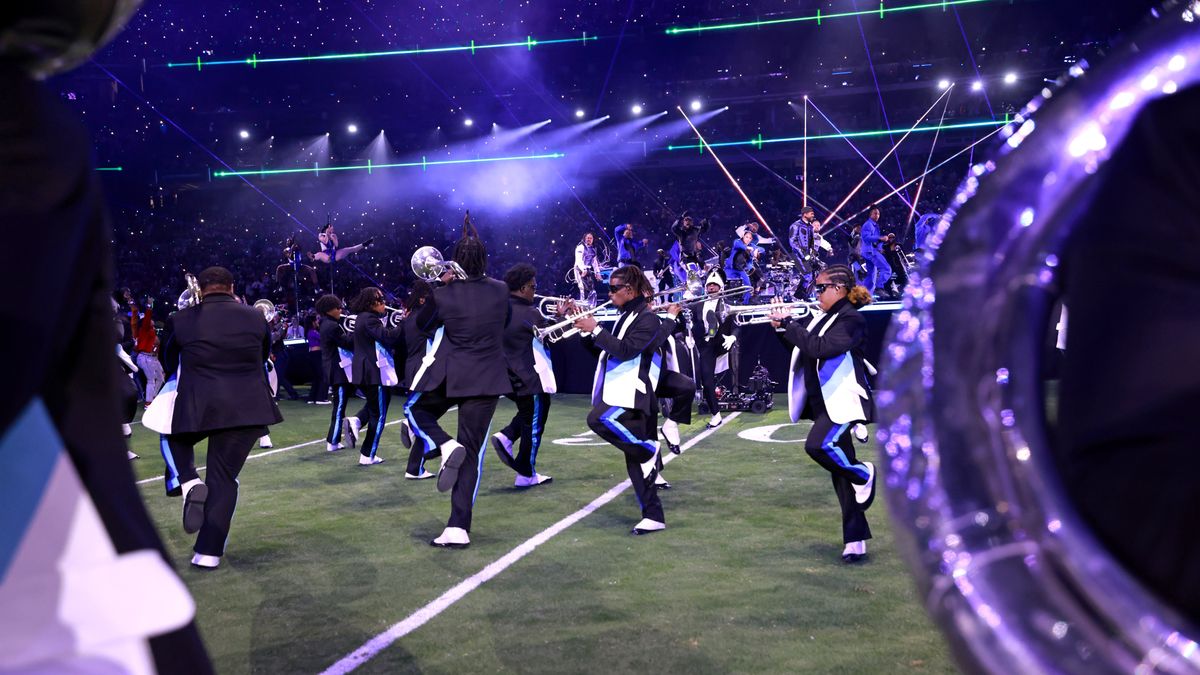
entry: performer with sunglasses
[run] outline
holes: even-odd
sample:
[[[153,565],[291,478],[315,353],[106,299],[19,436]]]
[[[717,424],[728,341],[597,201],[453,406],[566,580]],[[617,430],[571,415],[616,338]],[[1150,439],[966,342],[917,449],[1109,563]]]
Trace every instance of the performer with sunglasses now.
[[[605,328],[591,315],[579,318],[574,324],[600,353],[593,390],[593,408],[587,418],[589,428],[624,453],[627,471],[640,505],[642,518],[633,528],[632,533],[639,535],[666,529],[662,504],[657,494],[656,478],[661,467],[657,437],[657,405],[656,392],[662,359],[658,350],[672,330],[681,307],[675,303],[666,308],[672,318],[664,321],[649,307],[648,298],[653,295],[653,289],[638,266],[624,266],[613,272],[609,287],[610,299],[622,312],[611,331]]]
[[[866,557],[866,540],[872,537],[865,513],[873,501],[876,475],[874,464],[857,460],[850,432],[853,425],[873,421],[874,407],[864,357],[866,321],[856,309],[871,302],[870,294],[866,288],[857,285],[849,268],[837,264],[821,272],[814,286],[814,293],[822,312],[811,318],[795,320],[786,311],[772,315],[772,323],[786,343],[793,347],[792,371],[789,377],[789,411],[793,423],[802,418],[814,421],[805,443],[805,449],[809,456],[829,472],[841,507],[844,548],[842,556],[844,562],[856,562]]]

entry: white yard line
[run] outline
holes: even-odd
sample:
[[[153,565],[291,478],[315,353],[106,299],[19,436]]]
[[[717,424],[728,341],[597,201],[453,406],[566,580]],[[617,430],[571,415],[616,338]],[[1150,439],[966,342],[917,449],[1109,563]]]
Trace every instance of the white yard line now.
[[[269,450],[265,452],[249,455],[246,460],[264,457],[275,454],[314,445],[325,442],[325,438],[319,439],[287,447]],[[164,480],[163,475],[137,481],[138,485],[147,484]],[[396,421],[386,423],[385,426],[389,426],[399,423],[404,420],[394,420]],[[197,471],[205,470],[206,466],[198,466]]]
[[[399,639],[410,633],[438,615],[484,583],[490,580],[544,543],[605,505],[631,486],[631,482],[627,479],[601,495],[585,506],[522,543],[502,557],[458,584],[409,616],[369,640],[357,649],[339,660],[324,671],[322,675],[341,675],[350,672],[371,659]],[[726,416],[718,428],[704,430],[681,446],[681,450],[687,450],[716,431],[728,421],[737,417],[739,413],[735,412]],[[663,457],[664,466],[677,456],[669,453]]]

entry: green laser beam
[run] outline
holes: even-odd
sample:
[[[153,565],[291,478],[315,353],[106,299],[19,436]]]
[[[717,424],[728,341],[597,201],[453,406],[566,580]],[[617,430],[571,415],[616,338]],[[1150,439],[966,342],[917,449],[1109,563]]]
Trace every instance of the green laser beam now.
[[[734,30],[744,28],[753,28],[813,21],[819,25],[830,19],[872,15],[878,15],[881,19],[887,14],[926,9],[939,8],[943,10],[951,7],[989,2],[996,0],[941,0],[943,1],[885,8],[883,1],[877,9],[843,12],[823,15],[819,10],[816,15],[774,19],[760,20],[692,27],[671,27],[666,29],[666,34],[673,35],[721,30]]]
[[[114,171],[119,172],[123,171],[123,167],[119,166],[113,167],[96,167],[95,170],[98,171]]]
[[[881,130],[852,132],[841,134],[828,134],[781,138],[765,139],[760,136],[746,141],[735,141],[715,143],[709,143],[709,147],[721,147],[754,146],[761,150],[763,146],[769,144],[848,138],[872,137],[893,134],[898,130]],[[911,133],[945,130],[1002,126],[1010,122],[1007,114],[1004,120],[990,120],[975,122],[946,125],[937,125],[912,128]],[[682,145],[668,145],[667,150],[677,150],[703,148],[701,143]]]
[[[266,169],[239,171],[216,171],[212,173],[213,177],[252,176],[264,176],[284,174],[312,173],[318,175],[322,172],[347,171],[359,171],[364,170],[370,173],[381,169],[421,167],[423,171],[432,166],[497,162],[505,161],[555,159],[564,157],[565,153],[556,152],[547,154],[502,157],[449,160],[427,160],[424,156],[420,162],[407,162],[380,164],[373,164],[369,160],[367,165],[354,165],[305,168],[281,169]]]
[[[310,56],[277,57],[263,58],[255,54],[243,59],[214,60],[204,61],[198,56],[194,62],[170,62],[164,65],[169,68],[182,67],[194,67],[199,71],[205,66],[246,65],[255,68],[263,64],[292,63],[310,61],[325,61],[376,58],[394,56],[439,53],[466,52],[474,54],[479,50],[509,48],[525,48],[530,51],[535,46],[561,44],[584,43],[598,40],[598,36],[588,35],[585,31],[581,37],[538,40],[529,35],[523,41],[488,44],[481,44],[471,40],[467,45],[368,52],[338,53]]]

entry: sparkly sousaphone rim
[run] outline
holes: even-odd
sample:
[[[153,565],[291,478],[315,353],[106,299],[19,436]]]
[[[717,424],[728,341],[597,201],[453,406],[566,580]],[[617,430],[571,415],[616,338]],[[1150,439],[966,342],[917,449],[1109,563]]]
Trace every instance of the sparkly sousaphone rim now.
[[[1092,176],[1124,138],[1136,116],[1148,102],[1194,85],[1200,80],[1200,1],[1166,3],[1137,35],[1094,71],[1082,62],[1026,106],[1001,135],[991,159],[972,166],[937,231],[891,327],[879,394],[885,496],[897,523],[897,543],[916,576],[920,598],[946,634],[960,667],[973,672],[1200,672],[1200,631],[1145,591],[1096,541],[1063,494],[1049,449],[1039,368],[1051,308],[1057,296],[1058,254],[1095,185]]]

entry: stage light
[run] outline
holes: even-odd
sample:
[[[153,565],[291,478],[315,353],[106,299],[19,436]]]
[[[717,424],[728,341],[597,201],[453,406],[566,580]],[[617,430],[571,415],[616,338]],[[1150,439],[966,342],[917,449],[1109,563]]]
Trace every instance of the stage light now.
[[[693,111],[698,111],[701,109],[702,105],[701,101],[697,99],[690,102],[690,109]]]
[[[952,83],[947,79],[940,79],[937,84],[939,90],[944,90],[948,88]]]
[[[358,132],[358,128],[357,125],[353,124],[349,124],[347,127],[347,131],[352,134],[356,134]]]
[[[758,28],[766,26],[812,21],[819,26],[825,21],[836,18],[871,16],[877,16],[881,19],[888,14],[926,9],[940,9],[944,12],[947,7],[985,3],[993,0],[943,0],[936,2],[928,2],[919,4],[884,8],[882,1],[877,9],[872,9],[825,14],[819,11],[813,15],[779,19],[761,20],[693,27],[669,27],[665,32],[669,35],[673,35],[721,30],[729,30],[745,28]]]
[[[577,109],[575,112],[575,117],[581,119],[585,116],[586,112],[582,109]]]
[[[1006,85],[1011,85],[1017,83],[1017,74],[1010,72],[1006,73],[1003,80]]]
[[[167,68],[195,66],[199,70],[207,66],[232,65],[247,65],[253,68],[263,64],[355,59],[365,59],[392,56],[437,53],[460,52],[468,51],[472,54],[479,50],[509,48],[525,48],[530,52],[534,46],[556,44],[585,43],[598,40],[598,36],[589,36],[585,31],[581,37],[545,40],[537,40],[528,35],[524,41],[489,44],[478,44],[472,39],[469,44],[456,46],[373,52],[339,53],[311,56],[260,58],[256,53],[243,59],[204,61],[198,56],[195,61],[166,63]]]
[[[239,137],[242,139],[248,139],[250,135],[248,131],[244,129],[239,131]]]
[[[215,171],[212,175],[217,178],[236,176],[263,176],[285,174],[321,173],[343,171],[372,171],[390,168],[412,168],[419,167],[423,170],[435,166],[465,164],[490,163],[509,161],[541,160],[562,158],[566,154],[556,152],[547,154],[451,160],[427,160],[424,156],[420,162],[335,166],[307,168],[234,171]]]
[[[466,118],[464,121],[464,125],[467,127],[472,127],[473,125],[473,120],[470,118]]]
[[[634,104],[631,109],[632,114],[639,115],[643,112],[643,107],[639,104]]]
[[[982,91],[983,87],[983,83],[979,80],[977,80],[972,83],[971,88],[972,92],[977,92]]]

